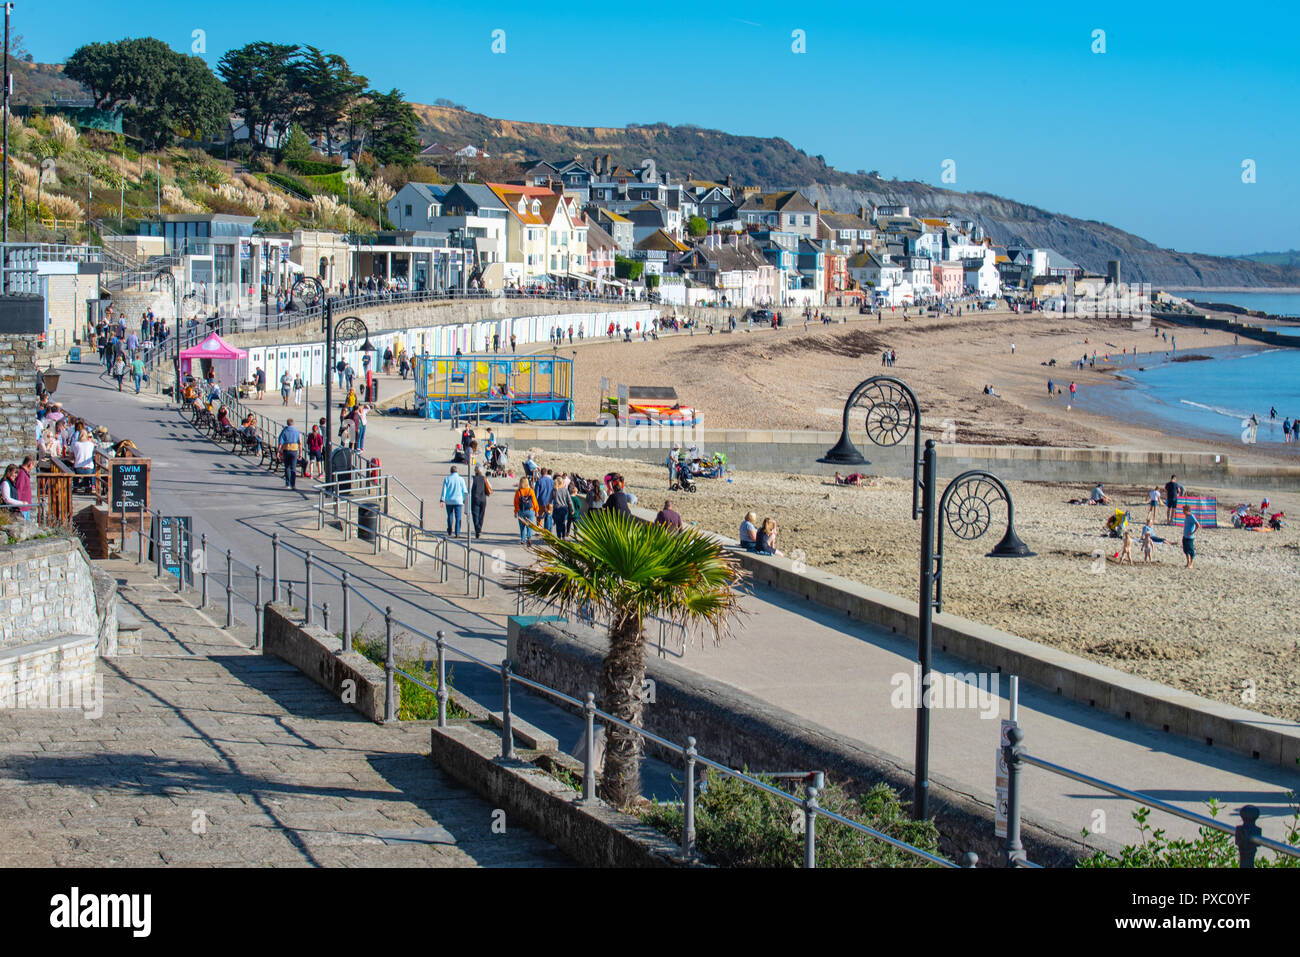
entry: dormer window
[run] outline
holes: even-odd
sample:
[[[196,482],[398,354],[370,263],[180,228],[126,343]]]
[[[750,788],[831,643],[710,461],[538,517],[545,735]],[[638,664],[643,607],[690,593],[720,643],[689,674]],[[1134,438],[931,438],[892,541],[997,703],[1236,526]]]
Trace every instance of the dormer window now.
[[[520,216],[525,215],[526,211],[525,199],[521,197],[518,203],[517,207],[517,211]]]
[[[531,211],[533,215],[540,215],[540,200],[536,198],[532,199]]]

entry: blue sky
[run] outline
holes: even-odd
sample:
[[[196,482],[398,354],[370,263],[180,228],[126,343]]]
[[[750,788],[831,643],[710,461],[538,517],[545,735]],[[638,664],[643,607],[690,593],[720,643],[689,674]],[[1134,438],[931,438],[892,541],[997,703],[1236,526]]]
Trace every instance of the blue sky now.
[[[955,163],[953,188],[991,192],[1059,212],[1112,223],[1166,247],[1221,254],[1300,248],[1300,56],[1300,5],[1178,3],[1016,4],[820,4],[703,2],[686,5],[553,4],[315,0],[312,4],[180,5],[168,0],[136,0],[125,6],[85,0],[17,0],[12,23],[38,61],[62,61],[81,43],[149,35],[189,52],[194,30],[205,30],[206,57],[213,66],[226,49],[257,39],[313,44],[343,55],[378,88],[398,87],[414,102],[447,98],[494,117],[589,126],[655,122],[690,123],[744,134],[780,137],[844,170],[864,169],[940,185],[945,159]],[[505,30],[505,54],[492,54],[492,32]],[[1254,160],[1256,182],[1242,183],[1242,162]],[[792,52],[794,30],[804,30],[806,53]],[[1105,52],[1093,52],[1095,30],[1105,30]]]

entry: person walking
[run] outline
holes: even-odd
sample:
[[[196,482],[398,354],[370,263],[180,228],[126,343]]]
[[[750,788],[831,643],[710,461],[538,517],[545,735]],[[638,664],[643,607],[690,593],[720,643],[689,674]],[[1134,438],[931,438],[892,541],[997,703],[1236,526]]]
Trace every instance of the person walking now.
[[[255,372],[255,385],[256,399],[260,401],[264,399],[266,383],[266,374],[264,369],[259,366]]]
[[[553,517],[555,533],[562,540],[567,539],[573,516],[573,499],[567,474],[561,473],[556,479],[553,497]]]
[[[535,524],[538,508],[537,500],[528,478],[521,475],[514,498],[514,514],[519,524],[521,544],[529,544],[532,538],[532,524]]]
[[[1077,385],[1073,380],[1069,386],[1070,401],[1072,405],[1075,400],[1077,393]]]
[[[1183,551],[1186,557],[1186,569],[1193,569],[1195,553],[1195,533],[1201,527],[1201,523],[1192,512],[1191,505],[1185,504],[1182,506],[1183,516],[1183,534],[1182,543]]]
[[[367,426],[367,419],[369,410],[369,406],[362,404],[357,408],[355,413],[356,433],[356,441],[355,448],[359,451],[364,451],[364,439]]]
[[[475,465],[473,472],[472,484],[470,491],[470,513],[475,539],[481,538],[487,500],[493,491],[485,475],[481,466]]]
[[[304,382],[300,373],[296,373],[294,377],[292,386],[293,392],[293,399],[295,406],[301,406],[303,401],[304,389]]]
[[[114,360],[111,371],[112,377],[117,381],[117,391],[122,392],[123,380],[127,372],[127,365],[124,358],[119,355]]]
[[[136,395],[140,394],[141,385],[144,375],[144,366],[143,361],[139,353],[136,353],[131,363],[131,371]]]
[[[282,398],[282,406],[288,406],[292,383],[290,376],[287,370],[282,375],[280,379],[280,391]]]
[[[1159,488],[1154,488],[1149,491],[1149,500],[1148,513],[1145,520],[1148,525],[1154,523],[1161,500]]]
[[[301,448],[302,437],[300,433],[294,426],[294,420],[290,417],[279,435],[277,442],[277,448],[282,457],[284,468],[285,488],[296,489],[297,467],[297,461]]]
[[[534,490],[538,505],[538,512],[541,524],[548,531],[554,531],[554,522],[552,513],[554,500],[554,481],[549,469],[541,468],[539,476],[534,484]]]
[[[463,507],[468,490],[463,478],[459,474],[456,465],[451,465],[449,473],[443,483],[440,496],[440,502],[445,505],[447,514],[447,533],[449,537],[458,537],[460,533]]]
[[[313,425],[310,433],[307,438],[307,455],[304,466],[304,478],[313,477],[321,479],[323,471],[323,460],[324,436],[319,425]]]

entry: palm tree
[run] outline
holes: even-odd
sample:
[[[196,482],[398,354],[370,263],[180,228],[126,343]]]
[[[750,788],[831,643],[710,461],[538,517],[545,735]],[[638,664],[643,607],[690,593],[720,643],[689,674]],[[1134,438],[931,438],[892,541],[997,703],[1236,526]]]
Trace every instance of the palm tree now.
[[[647,616],[656,616],[685,625],[702,624],[721,642],[739,611],[736,589],[745,576],[736,558],[713,539],[692,528],[676,529],[635,520],[614,510],[599,509],[584,517],[571,540],[562,540],[547,532],[534,538],[535,565],[525,571],[520,589],[566,615],[576,612],[609,620],[609,647],[602,670],[602,710],[635,727],[641,727],[645,668],[643,623]],[[640,798],[641,735],[619,725],[607,726],[601,794],[612,806],[626,808]]]

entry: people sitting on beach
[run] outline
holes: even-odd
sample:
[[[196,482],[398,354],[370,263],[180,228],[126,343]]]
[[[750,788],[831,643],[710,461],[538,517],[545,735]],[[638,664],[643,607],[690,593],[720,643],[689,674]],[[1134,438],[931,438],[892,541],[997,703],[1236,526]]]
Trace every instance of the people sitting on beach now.
[[[861,488],[864,475],[860,473],[852,473],[843,476],[837,471],[835,474],[835,481],[837,485],[849,485]]]
[[[999,397],[994,388],[991,384],[989,384],[984,386],[983,393],[984,394],[996,397]]]
[[[782,557],[784,553],[776,548],[776,542],[777,528],[774,519],[769,517],[764,519],[756,538],[755,552],[759,554],[770,555],[777,557]]]
[[[739,530],[739,539],[741,547],[750,551],[755,550],[758,530],[757,525],[757,514],[752,511],[745,515]]]
[[[1092,491],[1089,499],[1090,503],[1094,504],[1109,505],[1110,501],[1109,497],[1104,493],[1101,482],[1099,482]]]

